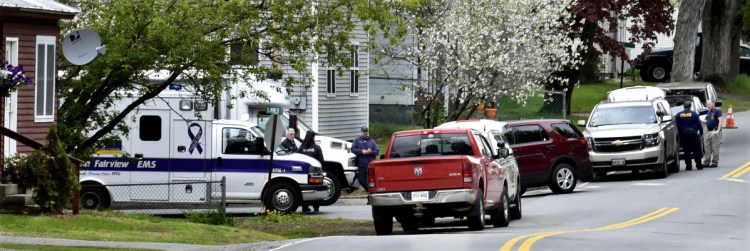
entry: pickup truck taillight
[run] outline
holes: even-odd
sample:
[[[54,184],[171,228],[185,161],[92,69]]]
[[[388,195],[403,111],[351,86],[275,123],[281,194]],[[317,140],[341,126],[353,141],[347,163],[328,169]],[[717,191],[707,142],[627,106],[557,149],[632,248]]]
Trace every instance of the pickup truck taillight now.
[[[471,163],[465,162],[463,162],[462,165],[462,170],[463,182],[465,183],[469,183],[473,182],[472,171]]]
[[[368,172],[367,176],[368,180],[368,187],[373,188],[376,186],[375,181],[375,172],[374,168],[368,168]]]

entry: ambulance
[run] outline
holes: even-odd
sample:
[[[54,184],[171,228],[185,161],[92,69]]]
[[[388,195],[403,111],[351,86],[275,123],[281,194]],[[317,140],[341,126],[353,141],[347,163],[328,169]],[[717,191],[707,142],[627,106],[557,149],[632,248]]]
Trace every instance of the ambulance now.
[[[255,124],[245,121],[216,119],[215,112],[207,102],[181,92],[165,92],[148,101],[129,114],[123,121],[130,129],[126,135],[113,135],[106,145],[100,145],[94,158],[82,165],[80,175],[81,190],[80,194],[82,209],[95,209],[109,207],[115,203],[142,202],[184,203],[189,202],[200,203],[225,198],[226,203],[256,203],[262,200],[266,209],[288,213],[293,212],[302,204],[320,204],[328,195],[330,188],[324,181],[325,174],[322,169],[322,164],[309,156],[293,153],[280,154],[268,150],[270,142],[264,140],[265,131]],[[224,179],[226,183],[225,194],[202,183],[187,184],[191,182],[219,181]],[[133,102],[136,98],[124,98],[114,104],[114,109],[122,109]],[[160,184],[155,186],[129,186],[125,189],[117,184]],[[270,154],[274,154],[272,164]]]

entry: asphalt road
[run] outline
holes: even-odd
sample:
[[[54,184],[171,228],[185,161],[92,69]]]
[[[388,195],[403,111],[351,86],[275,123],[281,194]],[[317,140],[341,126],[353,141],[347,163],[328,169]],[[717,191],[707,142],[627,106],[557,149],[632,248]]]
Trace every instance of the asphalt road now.
[[[276,250],[363,250],[746,250],[750,245],[750,148],[750,112],[734,113],[736,125],[740,128],[724,131],[719,167],[701,170],[685,171],[683,162],[681,172],[672,174],[667,179],[656,179],[647,174],[614,173],[591,183],[581,183],[572,194],[554,195],[547,189],[528,192],[523,198],[523,218],[512,222],[508,228],[495,228],[488,225],[484,231],[469,232],[466,227],[451,220],[441,221],[433,228],[422,229],[416,233],[404,234],[395,223],[393,236],[342,236],[303,240],[281,247]],[[344,200],[336,205],[321,208],[321,212],[313,215],[321,217],[337,217],[357,219],[371,219],[370,207],[363,204],[363,200]]]

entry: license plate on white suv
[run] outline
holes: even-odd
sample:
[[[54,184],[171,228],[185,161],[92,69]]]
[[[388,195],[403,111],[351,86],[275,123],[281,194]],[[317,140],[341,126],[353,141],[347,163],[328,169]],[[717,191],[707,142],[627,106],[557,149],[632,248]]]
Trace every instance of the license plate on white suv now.
[[[612,166],[625,166],[626,164],[626,159],[622,158],[618,158],[616,159],[612,159]]]
[[[429,199],[429,192],[427,191],[418,191],[416,192],[412,192],[411,195],[411,200],[414,201],[428,201]]]

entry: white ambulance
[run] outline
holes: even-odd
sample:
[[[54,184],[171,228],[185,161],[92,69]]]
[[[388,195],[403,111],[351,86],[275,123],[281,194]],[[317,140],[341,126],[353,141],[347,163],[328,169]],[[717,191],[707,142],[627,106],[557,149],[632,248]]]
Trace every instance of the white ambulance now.
[[[82,209],[95,209],[109,206],[113,203],[142,202],[153,202],[176,203],[175,198],[180,198],[179,203],[185,203],[187,198],[197,203],[221,198],[221,193],[210,188],[184,184],[193,181],[216,181],[226,178],[226,203],[253,203],[263,199],[267,209],[293,213],[302,203],[318,204],[327,197],[329,186],[325,184],[322,166],[317,160],[302,154],[274,155],[272,169],[270,165],[271,152],[264,145],[263,130],[250,122],[214,119],[214,110],[204,101],[177,93],[166,92],[154,99],[148,101],[132,112],[124,121],[130,129],[128,134],[120,136],[113,144],[109,144],[90,160],[82,165],[80,175]],[[158,190],[151,186],[129,186],[125,188],[107,185],[161,183]],[[115,104],[114,109],[121,109],[133,101],[124,99]],[[269,169],[273,170],[269,181]],[[170,185],[170,183],[183,183],[178,185]]]

